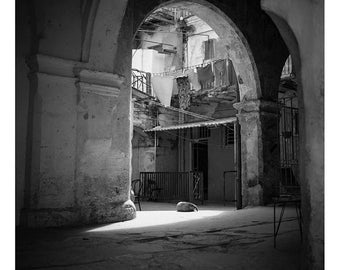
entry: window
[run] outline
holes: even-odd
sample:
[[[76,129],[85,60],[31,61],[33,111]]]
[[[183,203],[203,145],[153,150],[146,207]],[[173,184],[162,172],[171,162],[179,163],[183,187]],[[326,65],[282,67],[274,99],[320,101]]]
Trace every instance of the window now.
[[[228,123],[225,127],[225,128],[224,145],[226,146],[230,145],[234,145],[234,124],[232,123],[229,124]]]
[[[205,53],[204,60],[206,60],[213,59],[215,56],[215,39],[209,39],[205,41],[204,42]]]

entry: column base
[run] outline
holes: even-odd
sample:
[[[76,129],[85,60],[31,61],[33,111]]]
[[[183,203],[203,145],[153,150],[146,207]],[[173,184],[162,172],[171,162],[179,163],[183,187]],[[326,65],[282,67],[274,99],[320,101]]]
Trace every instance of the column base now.
[[[259,206],[263,205],[263,189],[261,185],[259,184],[256,185],[251,187],[247,187],[244,191],[246,193],[246,197],[245,199],[243,195],[244,200],[243,205],[246,206]]]
[[[50,227],[77,226],[93,224],[99,224],[119,222],[134,219],[136,216],[136,208],[134,204],[131,200],[124,202],[125,203],[99,206],[91,206],[84,208],[75,207],[65,208],[57,208],[35,209],[23,210],[22,214],[25,218],[24,224],[20,225],[33,228]]]

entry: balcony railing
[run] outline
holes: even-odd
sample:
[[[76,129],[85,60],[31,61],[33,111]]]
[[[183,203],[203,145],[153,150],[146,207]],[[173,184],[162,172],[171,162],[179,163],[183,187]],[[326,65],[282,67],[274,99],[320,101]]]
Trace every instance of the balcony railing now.
[[[135,69],[132,69],[132,73],[131,82],[132,87],[142,92],[152,95],[151,82],[151,73],[146,72]]]

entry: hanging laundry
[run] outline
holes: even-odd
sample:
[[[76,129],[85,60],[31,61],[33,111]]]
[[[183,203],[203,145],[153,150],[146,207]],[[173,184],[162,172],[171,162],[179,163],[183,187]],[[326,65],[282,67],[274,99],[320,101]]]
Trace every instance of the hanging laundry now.
[[[237,75],[236,75],[232,61],[229,58],[228,60],[228,75],[229,85],[237,85]]]
[[[225,86],[229,85],[229,81],[228,74],[226,66],[226,60],[224,59],[220,59],[222,60],[217,60],[213,65],[214,69],[215,81],[215,86],[219,87],[220,86]]]
[[[190,85],[189,80],[187,76],[183,77],[179,77],[175,80],[177,80],[177,86],[179,94],[179,107],[184,110],[188,108],[190,105]]]
[[[172,95],[178,95],[178,92],[177,81],[174,77],[173,82],[173,88]]]
[[[192,85],[193,89],[198,90],[202,89],[201,88],[201,85],[198,80],[198,76],[194,69],[188,69],[190,70],[186,71],[186,75],[188,76],[189,80]]]
[[[173,89],[174,79],[173,77],[169,77],[153,76],[151,79],[153,90],[157,97],[163,105],[168,106],[170,106],[171,102],[172,93]]]
[[[198,80],[199,80],[202,89],[208,89],[212,87],[213,87],[214,79],[214,75],[212,71],[212,67],[211,64],[206,65],[208,66],[202,67],[197,67]]]

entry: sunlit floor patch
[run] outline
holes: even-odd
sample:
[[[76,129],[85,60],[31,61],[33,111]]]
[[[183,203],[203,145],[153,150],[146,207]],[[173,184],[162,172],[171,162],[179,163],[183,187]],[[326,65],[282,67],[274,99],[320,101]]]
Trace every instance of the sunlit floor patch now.
[[[191,221],[208,218],[212,217],[217,216],[224,212],[219,210],[201,210],[197,212],[187,212],[165,211],[138,211],[135,219],[128,221],[115,223],[103,226],[93,229],[86,231],[89,232],[98,232],[129,229],[140,228],[155,226],[173,224],[187,221]]]

